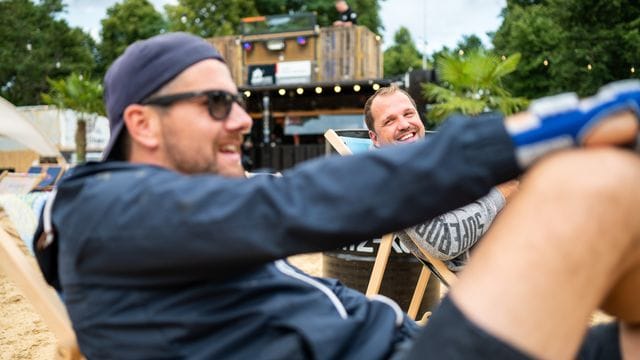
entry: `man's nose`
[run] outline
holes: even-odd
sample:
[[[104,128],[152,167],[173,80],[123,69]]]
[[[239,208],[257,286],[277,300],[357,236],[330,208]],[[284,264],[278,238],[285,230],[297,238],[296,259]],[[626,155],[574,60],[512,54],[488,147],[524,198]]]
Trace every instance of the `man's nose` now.
[[[236,103],[234,103],[230,114],[224,123],[228,131],[239,131],[247,132],[251,128],[253,121],[249,115],[241,106]]]
[[[406,118],[402,117],[400,117],[398,123],[398,128],[403,129],[407,128],[411,126],[411,124]]]

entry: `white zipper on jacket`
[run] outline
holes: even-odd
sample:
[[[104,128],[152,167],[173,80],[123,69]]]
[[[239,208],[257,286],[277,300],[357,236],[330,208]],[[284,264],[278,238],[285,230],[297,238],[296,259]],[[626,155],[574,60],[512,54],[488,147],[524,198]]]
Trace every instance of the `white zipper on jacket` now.
[[[43,249],[49,246],[54,240],[54,232],[52,220],[52,210],[54,201],[57,194],[57,189],[53,189],[46,200],[43,210],[43,228],[45,236],[44,242],[38,245],[39,249]]]
[[[404,321],[404,313],[398,304],[393,300],[383,295],[379,294],[376,294],[372,296],[371,295],[370,300],[374,301],[378,301],[387,305],[391,307],[396,315],[396,319],[395,323],[397,327],[401,326]]]
[[[346,310],[344,306],[338,298],[328,287],[316,280],[308,276],[302,274],[298,272],[283,260],[276,260],[275,263],[276,268],[280,271],[286,275],[302,281],[316,288],[324,293],[330,300],[336,309],[338,313],[342,319],[347,319],[348,315]]]

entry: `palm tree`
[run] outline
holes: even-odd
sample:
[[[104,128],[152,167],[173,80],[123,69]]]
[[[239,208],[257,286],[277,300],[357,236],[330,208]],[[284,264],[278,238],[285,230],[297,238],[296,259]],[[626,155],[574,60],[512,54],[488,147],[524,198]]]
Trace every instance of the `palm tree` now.
[[[502,78],[516,70],[521,57],[519,53],[506,57],[500,58],[479,49],[466,54],[445,54],[439,57],[436,62],[436,72],[442,84],[441,86],[431,83],[423,85],[423,93],[427,99],[436,103],[430,108],[429,119],[439,122],[455,112],[473,116],[488,111],[499,110],[506,115],[522,110],[529,104],[526,98],[514,97],[502,86]]]
[[[66,78],[57,80],[47,79],[50,86],[49,92],[41,94],[43,101],[48,104],[57,106],[60,109],[71,109],[77,112],[77,126],[75,136],[77,162],[81,163],[86,161],[86,121],[94,118],[98,115],[104,115],[105,111],[102,99],[103,90],[100,82],[89,79],[80,74],[73,73]]]

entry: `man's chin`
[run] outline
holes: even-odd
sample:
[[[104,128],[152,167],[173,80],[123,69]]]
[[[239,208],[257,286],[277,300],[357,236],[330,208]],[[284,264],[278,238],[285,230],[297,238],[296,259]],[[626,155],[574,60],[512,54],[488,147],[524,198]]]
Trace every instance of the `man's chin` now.
[[[232,177],[244,177],[245,173],[245,170],[240,163],[236,163],[238,164],[218,164],[217,171],[218,174],[223,176]]]

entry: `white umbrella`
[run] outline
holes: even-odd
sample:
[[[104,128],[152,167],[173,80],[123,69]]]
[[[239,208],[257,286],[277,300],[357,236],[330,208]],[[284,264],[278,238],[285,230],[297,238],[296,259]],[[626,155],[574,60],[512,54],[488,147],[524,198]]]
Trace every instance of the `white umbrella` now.
[[[54,157],[61,159],[62,155],[54,144],[50,141],[32,124],[21,115],[17,110],[14,105],[0,96],[0,134],[12,139],[37,152],[40,156],[47,157]]]

